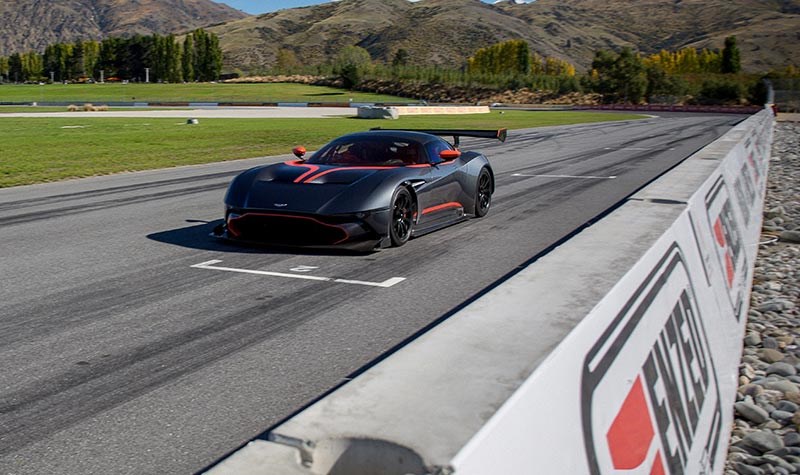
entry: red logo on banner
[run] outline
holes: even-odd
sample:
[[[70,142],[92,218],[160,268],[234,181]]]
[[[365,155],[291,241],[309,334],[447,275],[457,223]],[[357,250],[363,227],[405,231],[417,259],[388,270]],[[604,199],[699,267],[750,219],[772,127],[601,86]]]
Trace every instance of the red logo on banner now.
[[[720,247],[726,247],[726,241],[724,231],[722,225],[721,219],[719,217],[714,224],[714,234],[717,242]]]
[[[736,272],[734,261],[729,247],[725,235],[725,230],[723,226],[722,218],[720,217],[715,221],[714,228],[714,236],[720,248],[724,249],[724,261],[727,285],[730,289],[732,287]]]
[[[660,452],[656,456],[656,458],[652,469],[650,475],[666,475],[666,474],[662,459]]]
[[[709,230],[712,234],[722,278],[729,291],[728,293],[734,314],[737,320],[741,319],[747,291],[747,278],[748,268],[741,227],[749,220],[747,211],[756,195],[754,185],[741,176],[737,180],[734,185],[735,199],[739,201],[742,217],[735,212],[727,186],[723,177],[719,176],[714,185],[705,198],[707,211]],[[747,174],[746,164],[742,166],[741,173]]]
[[[719,390],[706,334],[680,248],[674,244],[620,309],[617,316],[586,355],[581,386],[584,438],[590,473],[594,475],[617,473],[660,475],[692,475],[715,472],[714,465],[719,453],[722,430]],[[719,235],[728,247],[731,243],[723,220]],[[616,414],[607,412],[616,408]]]
[[[654,432],[642,382],[638,376],[636,382],[626,398],[607,434],[607,440],[613,463],[615,469],[626,470],[637,468],[645,462],[654,437]]]

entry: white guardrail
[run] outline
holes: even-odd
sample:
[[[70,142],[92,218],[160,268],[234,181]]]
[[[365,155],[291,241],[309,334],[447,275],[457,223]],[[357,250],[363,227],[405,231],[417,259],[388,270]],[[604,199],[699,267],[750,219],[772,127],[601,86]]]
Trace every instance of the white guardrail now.
[[[726,456],[744,327],[758,242],[773,126],[773,114],[767,110],[752,116],[626,201],[623,205],[416,340],[268,433],[267,440],[255,440],[211,469],[211,474],[348,475],[618,474],[721,474]]]

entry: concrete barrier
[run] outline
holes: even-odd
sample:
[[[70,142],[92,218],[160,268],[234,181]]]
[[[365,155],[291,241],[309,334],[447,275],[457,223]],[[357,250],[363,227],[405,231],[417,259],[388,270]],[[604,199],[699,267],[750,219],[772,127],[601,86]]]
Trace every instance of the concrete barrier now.
[[[443,106],[436,105],[432,106],[399,106],[395,107],[400,116],[411,115],[422,115],[445,114],[467,114],[490,113],[490,108],[487,106]]]
[[[603,110],[626,111],[657,112],[677,112],[708,113],[721,114],[719,113],[742,114],[755,114],[763,108],[759,106],[748,106],[694,105],[685,105],[677,104],[673,105],[665,104],[647,104],[643,105],[635,104],[604,104],[602,105],[580,105],[572,107],[573,110]]]
[[[773,122],[772,112],[764,110],[748,119],[634,196],[617,209],[379,364],[269,432],[265,440],[255,440],[210,470],[214,474],[484,475],[497,473],[590,474],[632,473],[643,474],[722,473],[754,261],[757,249]]]
[[[385,119],[394,120],[398,118],[398,112],[396,108],[392,107],[385,107],[363,106],[358,108],[358,118],[371,119]]]

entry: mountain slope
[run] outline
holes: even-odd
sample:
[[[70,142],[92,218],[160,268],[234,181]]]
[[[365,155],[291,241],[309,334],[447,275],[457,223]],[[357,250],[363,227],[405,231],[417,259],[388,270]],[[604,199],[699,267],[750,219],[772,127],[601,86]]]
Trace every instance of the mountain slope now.
[[[407,49],[416,63],[458,66],[477,49],[507,39],[524,39],[540,54],[567,59],[584,68],[588,67],[595,50],[630,46],[644,53],[687,46],[721,48],[726,35],[737,34],[745,68],[755,70],[800,63],[800,35],[796,32],[800,21],[800,0],[585,0],[541,0],[527,4],[501,2],[493,5],[474,0],[424,0],[414,3],[403,0],[344,0],[317,6],[289,9],[226,23],[212,29],[220,36],[228,67],[253,69],[273,64],[278,49],[292,49],[301,61],[312,64],[325,62],[345,45],[357,45],[368,49],[374,59],[389,61],[399,48]]]
[[[547,24],[559,31],[559,36],[571,40],[570,56],[583,65],[588,65],[595,49],[609,43],[624,46],[631,46],[645,53],[655,53],[662,49],[676,49],[687,46],[702,48],[722,48],[725,37],[736,34],[744,67],[751,70],[762,70],[786,65],[790,63],[800,64],[800,35],[797,30],[800,23],[800,0],[640,0],[633,2],[626,0],[539,0],[533,4],[521,5],[505,5],[501,7],[533,25],[541,26]]]
[[[246,17],[244,13],[209,0],[3,0],[0,4],[0,55],[31,50],[43,50],[46,45],[58,42],[70,42],[83,39],[100,39],[110,36],[129,36],[135,34],[174,33]]]

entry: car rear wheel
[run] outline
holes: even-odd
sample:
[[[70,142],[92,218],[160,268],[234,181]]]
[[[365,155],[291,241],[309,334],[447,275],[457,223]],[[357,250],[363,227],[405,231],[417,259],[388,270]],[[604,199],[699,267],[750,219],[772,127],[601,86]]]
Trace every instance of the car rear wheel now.
[[[475,207],[475,211],[474,213],[476,217],[483,217],[488,213],[491,206],[493,183],[492,174],[485,168],[483,168],[478,177],[476,190]]]
[[[414,215],[416,207],[413,198],[410,193],[406,188],[398,188],[394,193],[391,204],[391,219],[389,233],[392,245],[398,247],[403,245],[408,241],[411,236]]]

